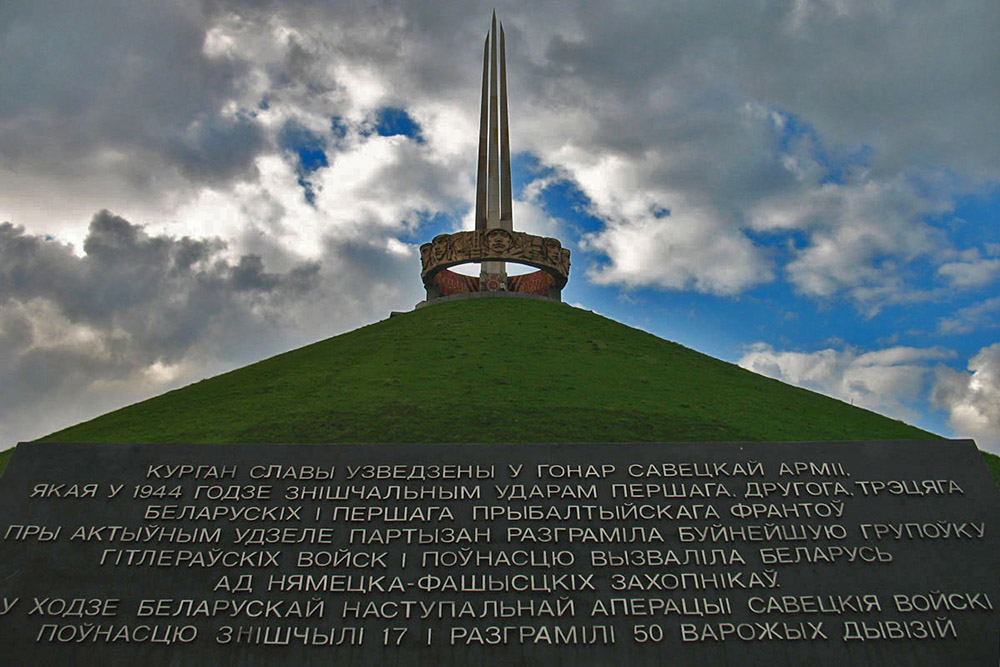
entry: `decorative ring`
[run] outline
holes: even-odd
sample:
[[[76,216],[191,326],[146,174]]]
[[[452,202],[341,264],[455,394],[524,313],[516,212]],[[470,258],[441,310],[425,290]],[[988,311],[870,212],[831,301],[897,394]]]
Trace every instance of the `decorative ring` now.
[[[420,246],[422,268],[421,277],[425,286],[434,286],[437,274],[453,266],[466,263],[478,263],[490,261],[512,262],[536,267],[552,277],[552,287],[560,291],[567,283],[570,265],[570,252],[562,247],[558,239],[533,235],[521,232],[513,232],[499,228],[492,228],[438,235],[430,242]],[[509,282],[519,276],[508,278]]]

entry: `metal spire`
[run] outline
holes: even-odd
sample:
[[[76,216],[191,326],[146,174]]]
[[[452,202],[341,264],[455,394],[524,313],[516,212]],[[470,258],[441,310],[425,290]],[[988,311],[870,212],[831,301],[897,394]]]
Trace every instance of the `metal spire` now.
[[[486,228],[487,208],[487,182],[486,175],[488,155],[488,111],[489,105],[488,90],[489,38],[489,34],[484,45],[482,95],[477,173],[477,188],[475,226],[477,230]]]
[[[494,10],[492,23],[483,48],[483,94],[479,120],[479,160],[476,184],[476,229],[491,229],[495,227],[511,230],[510,143],[507,110],[507,67],[505,55],[503,24],[498,22]]]
[[[504,34],[502,23],[498,23],[494,10],[491,22],[491,28],[484,45],[484,57],[477,181],[476,214],[476,229],[487,229],[500,228],[512,231],[512,192],[510,180],[510,157]],[[485,262],[482,268],[483,273],[501,274],[505,272],[504,262]]]
[[[499,133],[500,149],[500,176],[501,180],[500,203],[500,222],[502,228],[512,231],[512,198],[508,119],[506,70],[505,63],[505,38],[502,24],[500,24],[499,39],[500,54],[499,59],[499,89],[500,121]]]

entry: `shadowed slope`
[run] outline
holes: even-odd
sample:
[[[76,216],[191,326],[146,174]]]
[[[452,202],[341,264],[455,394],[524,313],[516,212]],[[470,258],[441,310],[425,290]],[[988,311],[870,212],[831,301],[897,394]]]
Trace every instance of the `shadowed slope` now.
[[[47,436],[43,440],[92,442],[446,442],[787,441],[926,438],[935,436],[898,421],[758,375],[592,313],[557,303],[516,299],[481,299],[440,304],[385,320],[165,394]]]

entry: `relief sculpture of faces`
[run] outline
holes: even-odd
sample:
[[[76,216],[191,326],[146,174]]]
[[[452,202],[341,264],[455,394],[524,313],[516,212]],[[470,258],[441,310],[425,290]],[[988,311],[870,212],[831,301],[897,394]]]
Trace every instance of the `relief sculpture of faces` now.
[[[489,261],[493,259],[530,264],[543,268],[551,281],[565,282],[557,274],[568,277],[570,265],[570,251],[564,248],[558,239],[538,236],[521,232],[513,232],[500,228],[491,228],[437,235],[431,242],[419,246],[423,274],[436,273],[446,265],[459,263]],[[506,289],[499,282],[493,289]],[[436,280],[444,280],[444,277],[438,276]],[[492,288],[482,287],[487,292]],[[528,281],[533,285],[538,281]],[[446,289],[442,283],[439,288]]]
[[[438,262],[446,261],[448,258],[449,252],[449,240],[448,235],[444,234],[434,238],[432,242],[432,253],[435,261]]]
[[[452,259],[460,260],[468,258],[469,254],[469,239],[471,234],[468,232],[459,232],[451,235],[451,255]]]
[[[541,238],[536,236],[527,236],[527,246],[525,250],[525,257],[530,260],[540,262],[544,260],[544,249]]]
[[[562,261],[562,250],[560,242],[556,239],[552,238],[545,238],[544,240],[545,258],[548,263],[557,267],[561,265]]]
[[[485,241],[487,247],[491,255],[501,256],[506,255],[512,244],[511,234],[507,230],[495,228],[487,231]]]
[[[521,257],[525,255],[526,240],[528,235],[522,232],[514,232],[511,234],[512,238],[512,243],[508,253],[509,256],[514,257]]]

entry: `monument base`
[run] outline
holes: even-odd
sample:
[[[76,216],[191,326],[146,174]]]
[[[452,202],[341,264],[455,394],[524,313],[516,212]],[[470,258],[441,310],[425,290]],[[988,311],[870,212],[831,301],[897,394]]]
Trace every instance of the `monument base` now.
[[[414,308],[420,308],[441,303],[471,299],[490,298],[509,298],[530,299],[562,303],[561,296],[558,292],[555,296],[540,295],[525,293],[501,291],[493,292],[487,292],[473,292],[433,298],[429,298],[416,304]]]

